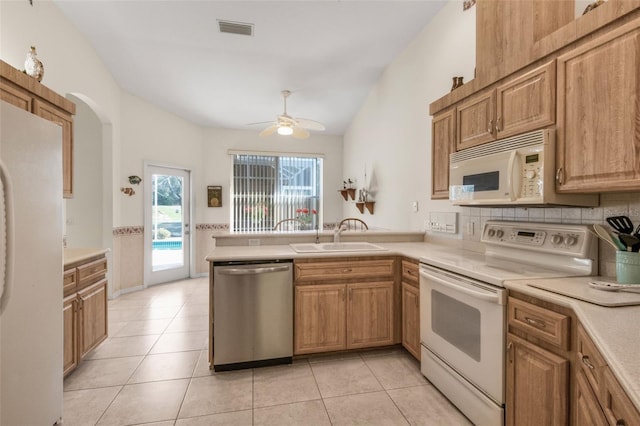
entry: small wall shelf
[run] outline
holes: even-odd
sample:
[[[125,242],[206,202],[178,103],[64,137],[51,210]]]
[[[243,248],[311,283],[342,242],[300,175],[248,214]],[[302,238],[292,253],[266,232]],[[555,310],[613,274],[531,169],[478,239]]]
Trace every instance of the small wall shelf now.
[[[352,200],[355,200],[356,189],[354,188],[347,188],[349,189],[345,189],[339,190],[339,191],[346,202],[347,201],[348,201],[349,196]]]
[[[369,213],[373,215],[374,213],[374,208],[375,202],[373,201],[369,201],[367,202],[355,202],[356,206],[360,212],[360,213],[364,213],[364,208],[366,208],[369,212]]]

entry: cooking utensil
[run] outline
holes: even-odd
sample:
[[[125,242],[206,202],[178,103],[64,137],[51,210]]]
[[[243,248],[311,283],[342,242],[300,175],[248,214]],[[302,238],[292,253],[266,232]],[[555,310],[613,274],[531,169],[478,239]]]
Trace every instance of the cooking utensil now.
[[[599,290],[617,292],[617,291],[626,292],[631,292],[636,293],[640,292],[640,286],[631,284],[632,285],[628,285],[608,282],[602,281],[592,281],[594,282],[589,282],[589,286],[595,289]]]
[[[640,248],[640,238],[635,236],[621,233],[617,236],[621,243],[625,245],[627,251],[639,252]]]
[[[600,239],[606,242],[612,246],[616,250],[625,250],[627,249],[626,245],[625,245],[616,239],[614,239],[611,235],[603,226],[598,224],[594,224],[593,227],[596,234]]]
[[[640,225],[638,225],[638,227],[636,229],[634,234],[635,236],[640,238]]]
[[[615,230],[622,234],[631,234],[634,232],[634,228],[633,224],[630,219],[626,216],[615,216],[606,218],[607,223]]]

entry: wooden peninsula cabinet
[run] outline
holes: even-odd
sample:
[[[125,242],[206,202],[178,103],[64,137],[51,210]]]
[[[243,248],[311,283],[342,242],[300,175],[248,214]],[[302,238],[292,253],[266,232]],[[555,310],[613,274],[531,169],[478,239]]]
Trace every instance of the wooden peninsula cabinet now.
[[[294,264],[295,289],[294,340],[294,355],[391,345],[396,343],[395,321],[396,281],[396,258],[381,257],[377,258],[303,259],[297,260]]]
[[[64,198],[71,198],[73,194],[73,116],[75,112],[75,104],[40,83],[35,79],[14,68],[5,62],[0,60],[0,99],[17,107],[32,113],[61,126],[62,130],[63,192]]]
[[[108,330],[107,311],[107,260],[105,254],[99,254],[91,257],[73,262],[65,265],[63,284],[64,354],[63,370],[65,376],[75,369],[83,358],[93,349],[106,339]]]

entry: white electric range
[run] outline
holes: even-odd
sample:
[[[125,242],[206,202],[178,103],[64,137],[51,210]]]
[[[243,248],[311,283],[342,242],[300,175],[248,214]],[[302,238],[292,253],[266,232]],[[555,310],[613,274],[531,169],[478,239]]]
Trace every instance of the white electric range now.
[[[569,277],[593,275],[597,273],[597,240],[587,226],[559,224],[495,221],[485,223],[481,240],[486,246],[484,254],[460,250],[446,249],[421,259],[420,272],[421,334],[422,354],[421,369],[423,374],[475,424],[504,425],[504,363],[505,349],[506,291],[502,284],[508,280]]]

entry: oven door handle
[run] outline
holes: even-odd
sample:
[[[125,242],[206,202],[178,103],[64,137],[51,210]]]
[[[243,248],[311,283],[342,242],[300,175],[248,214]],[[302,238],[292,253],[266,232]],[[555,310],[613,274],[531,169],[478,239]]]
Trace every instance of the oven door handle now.
[[[504,304],[504,296],[499,292],[494,293],[492,292],[483,292],[467,288],[433,274],[429,273],[424,270],[420,270],[420,275],[426,279],[434,281],[444,286],[469,295],[476,298],[486,301],[502,305]]]

